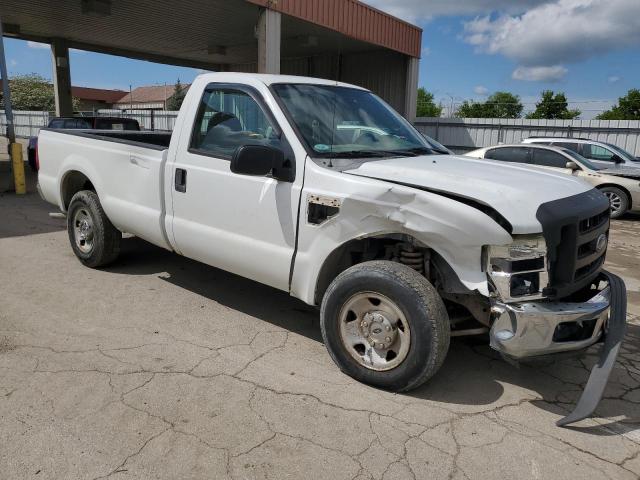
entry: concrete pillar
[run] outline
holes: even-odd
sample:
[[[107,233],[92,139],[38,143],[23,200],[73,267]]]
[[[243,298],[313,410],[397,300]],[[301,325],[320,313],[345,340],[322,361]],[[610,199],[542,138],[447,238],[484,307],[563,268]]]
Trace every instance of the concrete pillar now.
[[[53,71],[53,78],[56,114],[58,116],[73,116],[73,107],[71,89],[71,82],[69,58],[69,50],[64,40],[60,39],[54,39],[51,44]]]
[[[281,35],[281,13],[268,9],[263,9],[260,15],[257,28],[258,44],[258,73],[280,74]]]
[[[406,80],[404,114],[405,118],[411,122],[415,120],[416,116],[417,102],[417,95],[419,71],[419,58],[413,57],[407,57],[407,64]]]

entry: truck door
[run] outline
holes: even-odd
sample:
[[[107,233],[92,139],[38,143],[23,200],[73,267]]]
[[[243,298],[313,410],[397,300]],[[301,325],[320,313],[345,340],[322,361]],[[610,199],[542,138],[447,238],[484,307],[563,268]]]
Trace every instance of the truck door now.
[[[257,91],[245,86],[211,84],[206,87],[198,106],[192,106],[193,112],[188,118],[195,118],[190,132],[188,122],[183,126],[178,150],[167,174],[173,175],[172,190],[172,227],[175,245],[179,253],[199,261],[280,289],[288,291],[290,267],[294,251],[298,204],[301,181],[290,183],[271,178],[235,174],[230,171],[230,160],[237,147],[249,144],[259,144],[285,148],[286,142],[279,127]]]

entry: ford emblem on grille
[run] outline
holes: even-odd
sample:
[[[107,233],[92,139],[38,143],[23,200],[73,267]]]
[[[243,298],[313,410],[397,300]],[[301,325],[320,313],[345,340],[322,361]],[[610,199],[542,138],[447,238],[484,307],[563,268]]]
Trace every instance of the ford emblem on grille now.
[[[607,237],[605,234],[601,234],[597,239],[596,246],[596,250],[598,253],[602,252],[606,249],[607,245],[608,242]]]

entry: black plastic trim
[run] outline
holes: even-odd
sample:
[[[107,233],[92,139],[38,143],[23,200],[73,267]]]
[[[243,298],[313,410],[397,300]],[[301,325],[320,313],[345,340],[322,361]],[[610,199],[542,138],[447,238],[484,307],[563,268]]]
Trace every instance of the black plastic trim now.
[[[610,289],[610,311],[608,321],[606,325],[604,342],[598,362],[593,367],[586,385],[575,408],[570,414],[559,420],[556,424],[561,427],[580,421],[589,417],[593,414],[601,399],[616,361],[623,340],[626,332],[626,321],[627,301],[626,288],[622,278],[603,270],[602,275],[608,280]]]
[[[579,279],[574,279],[574,275],[578,267],[578,249],[583,238],[586,240],[591,233],[580,233],[580,224],[586,219],[598,216],[609,208],[609,202],[606,196],[594,188],[584,193],[556,200],[542,204],[537,210],[536,217],[542,226],[543,234],[547,245],[550,280],[550,288],[545,294],[555,298],[563,298],[583,288],[593,281],[600,273],[600,267]],[[609,222],[605,222],[597,228],[603,231],[608,230]]]

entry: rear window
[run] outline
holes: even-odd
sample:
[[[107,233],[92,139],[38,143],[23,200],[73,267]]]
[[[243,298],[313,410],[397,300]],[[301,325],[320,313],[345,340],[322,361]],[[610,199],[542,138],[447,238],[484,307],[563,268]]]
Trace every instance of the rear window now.
[[[64,123],[64,128],[67,129],[90,129],[91,127],[91,123],[89,120],[85,119],[67,119]]]
[[[497,148],[489,150],[485,155],[485,159],[490,159],[518,163],[529,163],[529,148],[519,147],[506,147],[502,148]]]
[[[128,119],[112,119],[96,118],[95,128],[101,130],[139,130],[139,124],[136,120]]]

